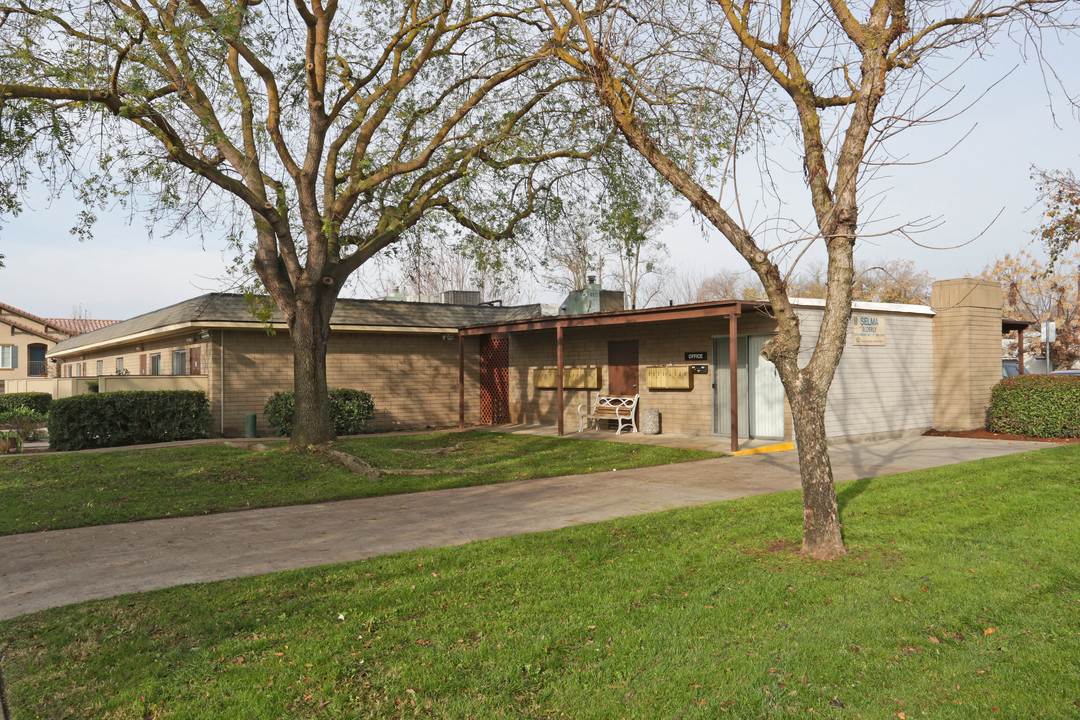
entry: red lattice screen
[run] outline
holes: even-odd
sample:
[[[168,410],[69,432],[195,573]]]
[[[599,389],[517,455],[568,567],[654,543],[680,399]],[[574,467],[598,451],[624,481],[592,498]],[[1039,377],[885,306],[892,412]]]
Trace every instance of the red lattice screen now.
[[[501,424],[510,422],[509,411],[509,338],[504,335],[488,335],[482,340],[480,348],[480,424]]]

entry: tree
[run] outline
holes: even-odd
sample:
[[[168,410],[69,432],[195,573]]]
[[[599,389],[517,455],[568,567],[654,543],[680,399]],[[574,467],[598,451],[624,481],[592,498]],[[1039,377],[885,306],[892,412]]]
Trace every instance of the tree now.
[[[697,268],[677,274],[668,281],[661,297],[667,303],[675,304],[700,303],[711,301],[739,299],[744,300],[760,300],[764,298],[764,292],[756,276],[748,272],[737,272],[730,269],[724,269],[714,273],[706,274]]]
[[[511,242],[487,243],[476,237],[447,237],[444,233],[420,232],[409,232],[407,237],[390,249],[392,257],[385,259],[383,271],[378,278],[379,294],[386,295],[396,290],[414,295],[434,296],[448,290],[479,290],[483,302],[496,301],[515,303],[522,296],[518,273],[525,261],[518,246]]]
[[[663,264],[666,247],[656,236],[670,219],[670,185],[644,165],[640,156],[624,146],[616,145],[599,157],[599,170],[602,180],[601,191],[594,207],[598,224],[616,265],[616,280],[621,284],[629,310],[647,306],[662,289],[659,283],[648,283],[664,274]]]
[[[982,272],[982,277],[1001,283],[1004,294],[1004,310],[1008,317],[1032,321],[1036,332],[1043,321],[1055,321],[1057,340],[1050,346],[1051,362],[1054,367],[1069,368],[1080,359],[1080,255],[1059,256],[1054,262],[1044,262],[1026,250],[1022,250],[1015,254],[1008,254],[988,264]],[[1037,334],[1026,345],[1031,352],[1045,352],[1045,347]]]
[[[197,222],[222,217],[242,251],[249,248],[258,280],[285,316],[294,355],[296,414],[292,444],[304,446],[333,438],[327,406],[325,357],[332,313],[341,287],[363,263],[436,214],[449,218],[477,236],[494,241],[511,237],[533,213],[544,208],[563,162],[588,157],[589,116],[571,113],[576,98],[564,91],[572,77],[544,61],[542,38],[529,23],[537,8],[524,1],[515,6],[483,0],[387,0],[339,5],[338,0],[299,0],[265,3],[260,0],[13,0],[0,6],[0,90],[3,166],[0,209],[12,211],[32,169],[53,185],[72,184],[89,206],[82,219],[91,223],[95,205],[152,190],[151,220],[167,215]]]
[[[904,0],[813,3],[777,0],[741,4],[733,0],[708,0],[690,5],[662,2],[576,5],[573,0],[545,1],[554,56],[590,80],[599,101],[622,136],[730,242],[762,281],[779,331],[762,351],[778,370],[792,414],[801,471],[804,516],[802,553],[823,560],[845,553],[828,450],[824,418],[827,395],[846,342],[855,278],[853,251],[861,232],[861,186],[873,173],[873,150],[884,137],[926,116],[904,104],[939,73],[949,72],[947,55],[987,51],[989,39],[998,33],[1056,22],[1052,14],[1070,9],[1064,0],[1027,0],[999,6],[980,0],[969,3],[909,3]],[[750,144],[763,150],[769,137],[761,123],[781,127],[788,120],[814,215],[814,230],[769,244],[769,232],[756,237],[751,220],[708,190],[718,176],[725,179],[738,150]],[[809,360],[800,365],[802,332],[780,264],[806,242],[823,244],[827,254],[825,308]]]
[[[865,263],[856,263],[852,292],[852,300],[857,301],[929,305],[933,279],[926,270],[918,270],[913,261],[893,259],[878,265],[870,266]],[[824,298],[826,290],[826,272],[821,266],[814,266],[797,275],[788,283],[789,295],[810,298]]]
[[[1037,182],[1039,199],[1045,206],[1044,221],[1035,234],[1049,252],[1051,266],[1080,240],[1080,186],[1071,170],[1064,171],[1058,170],[1053,171],[1033,168],[1033,178]]]
[[[563,197],[554,221],[549,224],[543,257],[540,263],[542,280],[549,286],[565,292],[572,292],[584,288],[590,276],[594,276],[602,285],[604,281],[604,269],[608,259],[608,252],[596,230],[596,219],[591,207],[585,202]]]

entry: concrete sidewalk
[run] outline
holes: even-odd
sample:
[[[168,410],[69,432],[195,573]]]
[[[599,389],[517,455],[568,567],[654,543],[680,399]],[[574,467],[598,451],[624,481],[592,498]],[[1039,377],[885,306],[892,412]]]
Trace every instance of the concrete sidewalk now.
[[[794,451],[707,460],[673,465],[328,503],[0,537],[0,619],[76,602],[191,583],[246,576],[347,561],[420,548],[462,544],[476,540],[542,531],[619,517],[799,488],[798,462]],[[830,450],[836,481],[872,477],[1049,447],[1046,443],[975,440],[920,436],[880,442],[836,446]]]

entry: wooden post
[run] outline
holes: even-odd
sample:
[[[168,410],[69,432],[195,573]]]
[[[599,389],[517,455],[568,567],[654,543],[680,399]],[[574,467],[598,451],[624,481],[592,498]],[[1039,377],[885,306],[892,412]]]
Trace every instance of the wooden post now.
[[[1024,372],[1024,329],[1022,328],[1017,330],[1018,343],[1017,341],[1018,348],[1017,350],[1018,364],[1018,373],[1022,375]]]
[[[732,313],[729,317],[729,362],[730,402],[730,425],[731,449],[733,453],[738,451],[739,447],[738,433],[739,429],[738,386],[737,380],[738,376],[738,343],[737,339],[738,323],[738,314]]]
[[[563,346],[564,334],[564,327],[560,325],[556,327],[557,345],[557,433],[561,438],[564,434],[564,388],[563,381],[564,359],[564,350]]]
[[[465,428],[465,399],[464,378],[465,374],[464,369],[465,365],[464,360],[465,339],[463,334],[459,333],[458,337],[459,369],[458,385],[459,399],[459,428]]]

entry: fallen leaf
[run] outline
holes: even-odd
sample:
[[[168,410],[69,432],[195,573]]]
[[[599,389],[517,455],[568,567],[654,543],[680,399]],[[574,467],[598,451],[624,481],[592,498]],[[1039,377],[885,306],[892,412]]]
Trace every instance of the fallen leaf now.
[[[984,636],[996,632],[996,628],[990,627],[991,628],[987,628],[984,632]]]
[[[934,644],[940,644],[940,639],[935,636],[929,636],[929,641]]]

